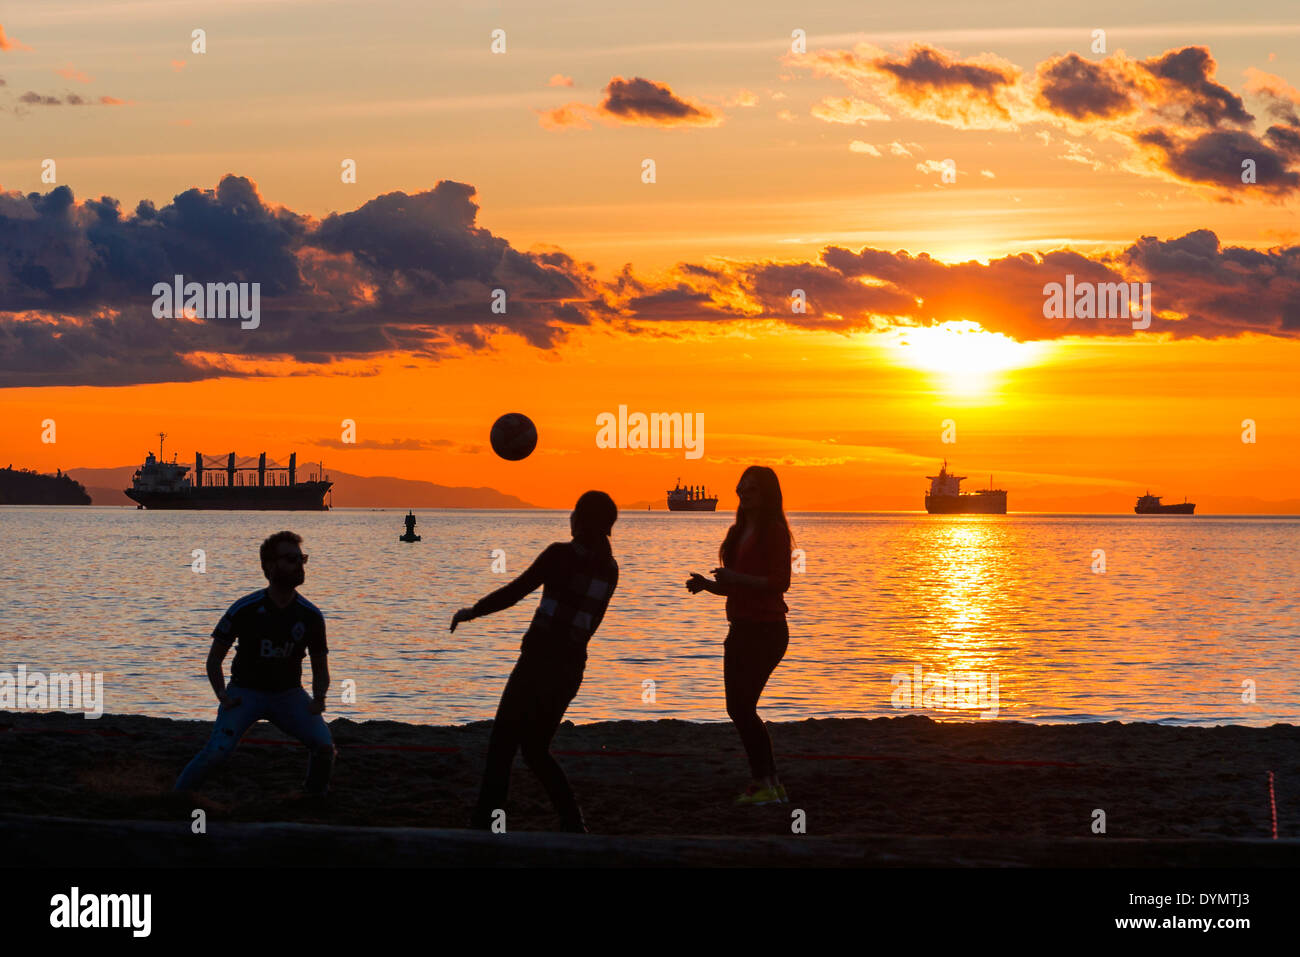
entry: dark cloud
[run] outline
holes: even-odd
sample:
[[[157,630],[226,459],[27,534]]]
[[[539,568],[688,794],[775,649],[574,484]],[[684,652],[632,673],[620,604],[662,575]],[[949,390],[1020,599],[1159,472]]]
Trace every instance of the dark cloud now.
[[[792,67],[811,69],[816,75],[840,78],[859,93],[871,93],[890,102],[897,108],[914,117],[945,123],[958,128],[1007,128],[1015,125],[1012,104],[1020,78],[1019,68],[1004,60],[988,55],[965,59],[926,44],[916,44],[904,55],[892,55],[864,44],[853,51],[833,50],[798,56],[787,56],[784,61]],[[830,122],[842,122],[843,110],[813,110],[815,115]],[[867,103],[860,109],[869,109],[875,104]]]
[[[264,203],[251,180],[227,175],[215,190],[189,189],[160,209],[145,200],[126,216],[115,198],[76,202],[67,186],[42,194],[0,194],[0,384],[120,384],[131,381],[169,381],[236,373],[239,360],[281,356],[315,364],[398,352],[438,356],[457,344],[479,349],[489,341],[482,329],[511,331],[542,348],[561,341],[565,328],[612,314],[592,277],[592,268],[557,250],[525,254],[475,224],[474,188],[447,181],[424,193],[382,195],[349,213],[335,214],[320,222]],[[261,321],[258,329],[241,329],[238,320],[153,318],[154,284],[169,283],[179,273],[187,282],[260,283]],[[494,289],[505,290],[506,313],[491,311]],[[221,361],[197,358],[203,355],[225,356]]]
[[[905,58],[881,57],[873,61],[876,69],[893,77],[901,89],[949,91],[955,89],[975,90],[991,95],[1001,88],[1009,86],[1017,80],[1014,70],[957,60],[932,47],[919,45],[914,47]]]
[[[554,347],[572,326],[611,320],[635,334],[680,335],[680,321],[767,320],[802,328],[847,331],[968,319],[1018,339],[1133,334],[1130,324],[1103,320],[1050,320],[1043,318],[1044,286],[1072,274],[1077,282],[1152,282],[1157,313],[1150,330],[1179,336],[1300,335],[1300,247],[1263,251],[1223,246],[1205,229],[1166,242],[1146,236],[1119,254],[1089,257],[1071,250],[1020,253],[985,262],[945,263],[924,253],[830,246],[813,262],[682,263],[666,280],[639,279],[629,265],[608,282],[558,248],[524,253],[478,225],[474,188],[447,180],[414,195],[395,191],[319,221],[264,202],[251,180],[227,175],[215,189],[188,189],[159,209],[143,201],[128,215],[110,196],[78,203],[67,186],[42,194],[0,193],[0,385],[121,385],[237,375],[303,373],[302,367],[259,371],[257,360],[273,358],[318,364],[399,354],[432,357],[489,347],[493,333],[511,332],[542,348]],[[197,282],[259,282],[262,289],[261,327],[241,330],[237,320],[153,318],[153,286],[178,274]],[[1208,131],[1200,137],[1211,142],[1182,151],[1176,161],[1211,166],[1206,157],[1260,144],[1241,131]],[[1181,149],[1157,131],[1146,138],[1149,149]],[[494,289],[506,290],[507,313],[490,312]],[[803,290],[807,308],[797,311],[795,290]],[[1261,166],[1261,178],[1285,172]]]
[[[1265,136],[1280,153],[1284,155],[1292,162],[1300,158],[1300,120],[1296,124],[1288,126],[1271,126],[1266,132]]]
[[[109,96],[102,96],[96,99],[89,99],[74,93],[68,93],[63,97],[39,94],[33,91],[29,91],[17,98],[19,103],[30,106],[55,106],[64,105],[83,106],[106,105],[122,105],[125,101]],[[4,80],[0,78],[0,86],[5,86]]]
[[[1075,284],[1150,282],[1155,309],[1149,332],[1181,337],[1229,337],[1248,333],[1300,337],[1300,246],[1263,251],[1221,246],[1214,232],[1199,230],[1166,242],[1147,236],[1116,255],[1089,257],[1071,250],[1016,254],[984,262],[944,263],[923,253],[827,247],[818,262],[734,264],[707,277],[691,278],[685,268],[659,291],[627,275],[619,278],[626,318],[648,322],[681,319],[684,303],[700,318],[719,320],[767,319],[793,326],[849,331],[868,331],[892,325],[929,324],[967,320],[1022,341],[1075,336],[1134,335],[1131,319],[1044,319],[1045,286],[1073,276]],[[797,288],[805,291],[806,313],[792,311],[792,294]]]
[[[608,113],[634,120],[663,121],[701,120],[709,118],[709,114],[675,95],[668,86],[638,77],[628,80],[621,77],[614,77],[607,86],[601,109]]]
[[[1276,197],[1290,196],[1300,185],[1300,173],[1286,168],[1295,157],[1295,132],[1276,126],[1269,133],[1269,138],[1282,146],[1281,150],[1269,146],[1252,134],[1243,131],[1211,130],[1189,138],[1176,138],[1167,131],[1157,129],[1138,134],[1135,141],[1152,149],[1161,167],[1176,176],[1189,182],[1219,187],[1225,196],[1246,197],[1250,191],[1258,191]],[[1243,160],[1254,160],[1256,183],[1243,184]]]
[[[1242,99],[1212,79],[1216,66],[1208,48],[1199,46],[1188,46],[1143,61],[1142,66],[1153,76],[1162,81],[1161,89],[1164,94],[1163,108],[1175,113],[1184,124],[1216,128],[1227,122],[1242,126],[1253,124],[1254,117],[1245,110]]]
[[[1133,88],[1105,65],[1086,60],[1074,53],[1041,63],[1038,70],[1038,103],[1050,111],[1068,116],[1076,120],[1103,119],[1133,112],[1138,109]]]
[[[55,96],[47,96],[39,94],[33,91],[29,91],[19,96],[19,102],[28,105],[55,106],[62,105],[62,100]]]
[[[964,129],[1010,129],[1044,123],[1061,126],[1074,135],[1094,130],[1100,137],[1127,144],[1139,164],[1125,164],[1163,178],[1207,187],[1231,202],[1255,193],[1273,199],[1289,196],[1297,187],[1300,161],[1300,94],[1277,76],[1248,68],[1247,92],[1260,96],[1276,125],[1255,133],[1255,120],[1241,97],[1215,79],[1217,65],[1206,46],[1184,46],[1139,61],[1120,52],[1094,62],[1072,53],[1040,61],[1029,83],[1023,83],[1017,66],[986,55],[967,59],[920,43],[904,55],[885,54],[865,43],[852,50],[832,50],[783,58],[789,67],[811,69],[815,75],[839,78],[856,91],[867,91],[912,117]],[[1249,158],[1257,164],[1257,184],[1243,184],[1241,162]],[[813,116],[833,122],[841,119],[835,111],[813,109]]]
[[[608,123],[644,125],[668,128],[686,126],[714,126],[722,122],[722,113],[675,94],[668,85],[637,77],[630,80],[617,75],[606,85],[604,99],[596,106],[575,102],[547,111],[540,111],[540,123],[548,129],[589,128],[591,118]]]
[[[1204,228],[1166,242],[1153,237],[1144,237],[1121,254],[1119,261],[1147,277],[1157,292],[1159,307],[1187,315],[1186,319],[1170,325],[1176,329],[1181,327],[1202,335],[1234,335],[1247,332],[1294,336],[1300,334],[1300,247],[1277,248],[1263,251],[1240,247],[1222,247],[1216,234]]]

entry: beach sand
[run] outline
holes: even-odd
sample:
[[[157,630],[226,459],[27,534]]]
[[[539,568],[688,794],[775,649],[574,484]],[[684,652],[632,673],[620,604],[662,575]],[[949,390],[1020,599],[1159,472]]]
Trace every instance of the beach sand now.
[[[1040,725],[1006,722],[938,722],[918,715],[897,718],[812,720],[769,724],[790,806],[736,807],[731,801],[749,780],[743,753],[732,725],[665,720],[563,724],[552,748],[571,780],[593,834],[637,837],[791,838],[793,810],[804,811],[807,837],[1002,838],[1035,845],[1076,841],[1272,839],[1269,774],[1272,770],[1280,837],[1300,835],[1300,729],[1292,726],[1195,728],[1112,723]],[[255,725],[230,761],[211,778],[197,802],[215,823],[282,822],[344,826],[463,828],[477,790],[491,722],[445,727],[334,719],[330,725],[339,751],[330,797],[317,806],[297,794],[306,766],[306,750],[266,723]],[[175,777],[206,739],[211,723],[113,715],[90,721],[80,715],[0,712],[0,814],[83,819],[188,822],[193,800],[168,793]],[[506,813],[510,832],[552,830],[557,824],[544,791],[518,759]],[[1106,837],[1093,834],[1094,809],[1105,811]]]

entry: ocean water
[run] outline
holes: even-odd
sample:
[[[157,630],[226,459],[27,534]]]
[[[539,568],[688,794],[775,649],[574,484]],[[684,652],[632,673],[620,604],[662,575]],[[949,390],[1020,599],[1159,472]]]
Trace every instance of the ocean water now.
[[[792,513],[791,520],[804,563],[789,592],[791,643],[759,706],[767,720],[906,714],[896,676],[980,676],[997,681],[997,719],[1037,722],[1136,720],[1194,724],[1300,723],[1300,517],[936,516],[907,513]],[[324,513],[159,512],[109,508],[3,507],[0,515],[0,671],[103,672],[106,711],[178,718],[211,718],[216,705],[203,671],[211,630],[231,601],[266,584],[256,558],[261,538],[284,527],[301,533],[310,558],[302,591],[326,616],[333,683],[327,715],[441,724],[490,719],[540,592],[505,612],[448,630],[450,615],[518,574],[547,543],[568,538],[567,512],[428,510],[419,513],[420,544],[398,543],[404,511],[345,509]],[[675,718],[724,721],[722,655],[726,626],[722,598],[684,590],[690,571],[710,572],[732,514],[623,512],[612,538],[622,577],[604,623],[591,642],[585,681],[567,716],[574,721]],[[989,700],[918,697],[916,711],[938,719],[972,719],[991,710]],[[339,702],[344,680],[355,682],[356,703]],[[495,549],[504,549],[507,575],[491,571]],[[191,569],[195,549],[205,552],[206,572]],[[1093,571],[1103,550],[1105,572]]]

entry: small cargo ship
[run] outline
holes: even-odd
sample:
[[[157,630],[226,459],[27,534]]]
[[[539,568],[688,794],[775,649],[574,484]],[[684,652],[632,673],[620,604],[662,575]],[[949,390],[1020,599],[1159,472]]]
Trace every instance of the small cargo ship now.
[[[224,466],[205,465],[203,453],[196,453],[193,478],[187,476],[190,466],[163,461],[163,441],[166,433],[159,433],[160,445],[158,457],[149,452],[142,466],[134,473],[132,487],[123,491],[141,509],[259,510],[297,510],[326,511],[330,506],[323,500],[333,485],[319,471],[315,480],[297,481],[296,453],[291,453],[287,467],[267,466],[265,452],[261,454],[257,465],[237,466],[234,452],[228,454]]]
[[[672,511],[715,511],[718,500],[717,495],[709,495],[703,486],[680,486],[680,479],[677,479],[674,489],[667,491],[667,508]]]
[[[1136,514],[1156,514],[1189,515],[1194,514],[1195,503],[1184,502],[1179,504],[1167,505],[1161,504],[1161,496],[1152,496],[1149,491],[1138,498],[1134,510]]]
[[[948,473],[945,459],[938,476],[926,476],[931,482],[930,490],[924,499],[926,511],[932,514],[1007,514],[1007,491],[992,488],[992,476],[990,476],[990,488],[968,493],[960,493],[960,484],[966,477]]]

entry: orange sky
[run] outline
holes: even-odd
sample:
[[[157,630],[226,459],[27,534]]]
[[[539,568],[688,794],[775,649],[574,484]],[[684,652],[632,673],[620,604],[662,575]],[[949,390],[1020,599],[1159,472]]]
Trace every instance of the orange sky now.
[[[0,194],[48,193],[40,161],[52,156],[77,201],[114,196],[126,218],[143,198],[162,208],[187,189],[212,190],[227,173],[249,178],[267,207],[285,207],[313,225],[398,190],[414,197],[445,179],[473,186],[478,228],[532,258],[557,249],[590,267],[590,282],[611,289],[626,264],[647,293],[707,289],[709,315],[640,306],[628,292],[611,321],[547,320],[563,333],[540,347],[495,324],[442,323],[431,299],[427,334],[440,356],[370,347],[329,358],[195,349],[190,358],[253,374],[114,386],[24,384],[46,353],[4,352],[0,462],[40,469],[136,465],[166,430],[169,453],[298,455],[344,471],[495,488],[543,506],[567,507],[585,487],[606,487],[620,503],[658,502],[676,478],[720,491],[725,509],[744,463],[774,464],[792,508],[921,509],[925,478],[944,457],[976,487],[991,471],[1015,510],[1120,511],[1144,490],[1198,502],[1198,512],[1300,512],[1300,494],[1288,479],[1300,438],[1295,399],[1300,342],[1254,317],[1251,287],[1201,299],[1223,310],[1205,319],[1175,300],[1182,287],[1156,285],[1159,320],[1148,333],[1030,330],[991,274],[962,311],[960,279],[926,277],[927,261],[976,263],[1063,248],[1112,264],[1144,236],[1166,242],[1211,229],[1222,246],[1266,251],[1295,243],[1294,192],[1282,170],[1255,192],[1238,191],[1140,137],[1158,127],[1182,142],[1249,135],[1248,149],[1287,151],[1264,131],[1299,102],[1300,66],[1283,4],[1227,19],[1212,3],[1183,4],[1179,22],[1133,21],[1127,4],[1102,4],[1097,21],[1113,24],[1106,54],[1091,53],[1087,28],[940,3],[927,17],[844,4],[804,15],[809,54],[792,56],[788,7],[759,2],[741,25],[726,19],[687,36],[670,24],[700,4],[595,17],[581,4],[551,18],[535,11],[455,11],[436,26],[417,3],[377,5],[326,4],[304,21],[301,4],[233,5],[208,22],[208,52],[189,50],[190,4],[165,13],[129,4],[113,19],[94,4],[67,3],[5,15],[9,49],[0,50]],[[806,323],[782,321],[772,302],[787,294],[780,264],[817,264],[828,247],[908,252],[895,282],[933,316],[825,310]],[[596,448],[595,416],[624,404],[634,411],[704,413],[705,455]],[[1039,103],[1044,73],[1073,53],[1145,96],[1141,121],[1068,114],[1070,99]],[[59,309],[20,298],[0,273],[0,320],[83,328],[99,310],[118,321],[148,307],[148,297]],[[520,464],[498,460],[485,443],[492,420],[509,410],[528,413],[542,433],[538,452]],[[668,108],[700,118],[685,124],[619,114],[618,92],[636,77]],[[1160,78],[1160,58],[1196,46],[1213,58],[1196,90]],[[971,84],[931,98],[917,49]],[[916,321],[952,330],[964,318],[1027,340],[970,332],[908,333]],[[509,53],[494,57],[486,48],[498,20],[511,35]],[[330,249],[342,274],[365,260],[359,251]],[[564,107],[587,117],[586,129],[547,121]],[[341,420],[356,420],[359,445],[340,448]],[[880,116],[836,123],[836,103]],[[357,159],[358,183],[339,182],[340,158]],[[951,157],[959,176],[945,184],[933,164]],[[57,444],[40,442],[44,419],[57,421]],[[1009,78],[981,93],[980,69]],[[1257,422],[1258,442],[1241,442],[1243,419]],[[640,181],[643,159],[656,160],[657,182]],[[943,421],[956,422],[957,442],[940,442]],[[64,101],[56,107],[21,98],[28,91]],[[379,279],[347,287],[372,298]]]
[[[1015,510],[1118,511],[1149,486],[1172,502],[1187,495],[1205,511],[1275,511],[1264,504],[1295,496],[1279,479],[1293,466],[1299,434],[1291,407],[1300,343],[1251,341],[1168,343],[1070,341],[1051,345],[1051,358],[985,377],[910,369],[898,350],[872,341],[874,337],[801,332],[771,336],[760,331],[756,336],[703,334],[688,344],[666,339],[639,342],[632,362],[625,338],[601,331],[582,335],[559,358],[507,340],[493,356],[420,365],[391,361],[378,375],[224,379],[117,389],[59,388],[9,390],[4,448],[15,463],[42,468],[136,464],[164,427],[181,461],[231,451],[283,459],[289,451],[354,474],[398,475],[448,485],[491,486],[540,505],[565,508],[588,485],[609,488],[622,502],[659,501],[676,478],[722,492],[721,507],[735,506],[732,490],[744,463],[760,460],[777,466],[791,508],[920,509],[926,475],[946,456],[976,488],[990,469]],[[704,457],[692,462],[680,451],[598,449],[595,418],[623,403],[632,411],[702,411],[705,425]],[[487,448],[487,430],[498,413],[524,410],[539,425],[539,450],[522,463],[501,461]],[[458,448],[390,451],[364,447],[403,438],[451,439]],[[339,442],[345,418],[357,421],[357,448],[324,447],[321,439]],[[57,423],[57,445],[40,445],[41,422],[50,417]],[[1240,422],[1249,417],[1258,422],[1258,442],[1242,444]],[[956,424],[956,443],[940,441],[945,419]],[[1258,497],[1258,508],[1236,500]]]

